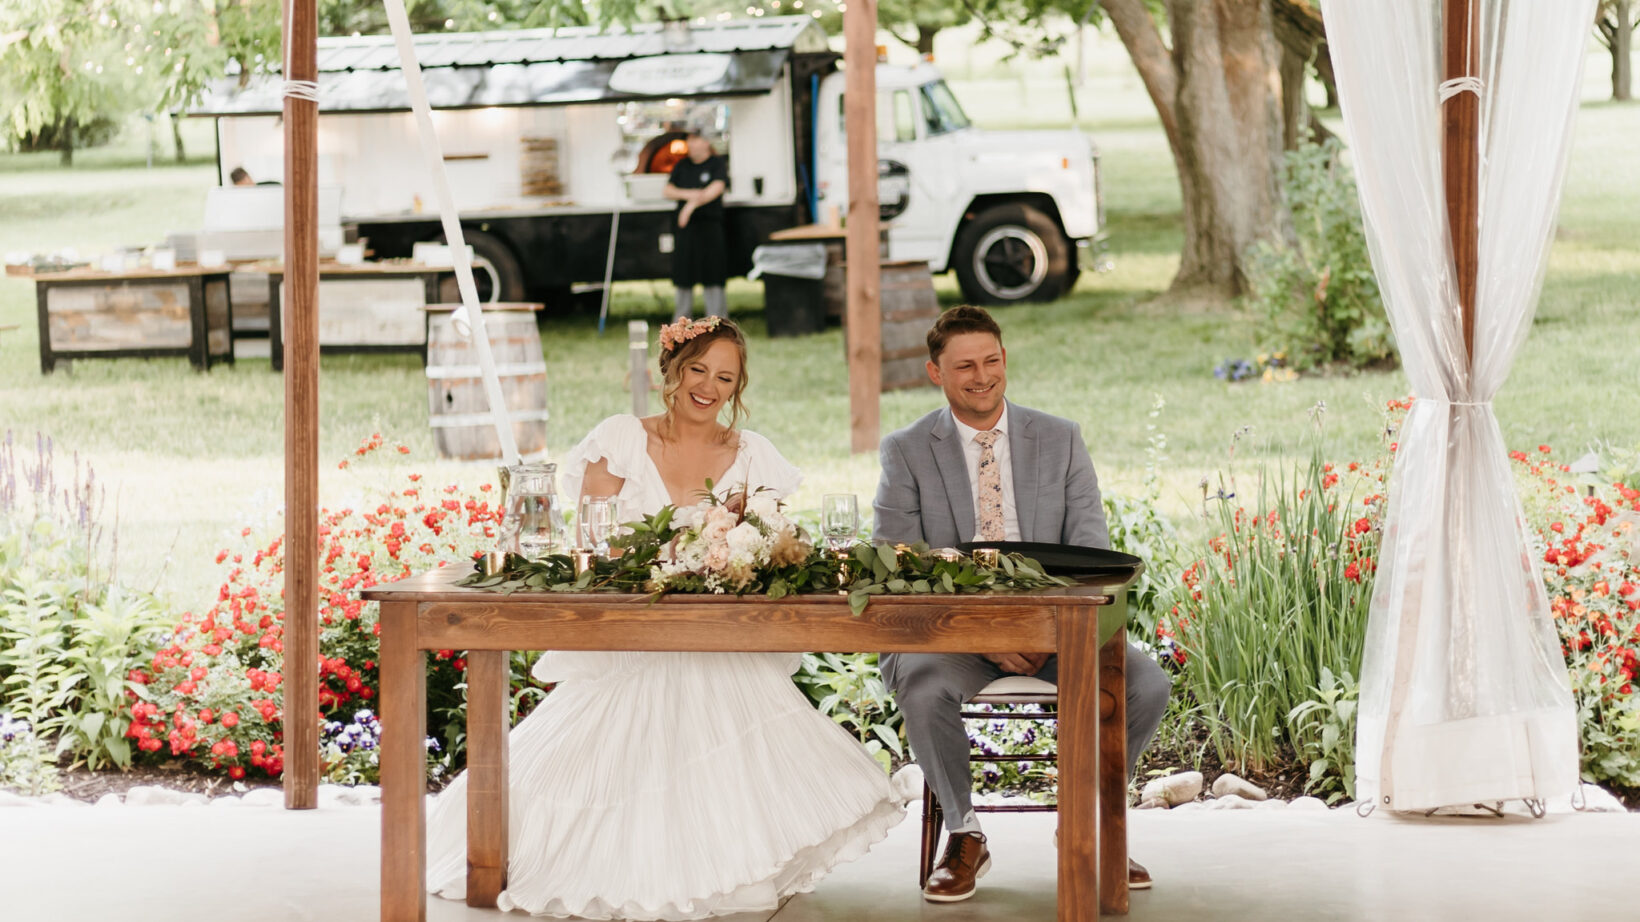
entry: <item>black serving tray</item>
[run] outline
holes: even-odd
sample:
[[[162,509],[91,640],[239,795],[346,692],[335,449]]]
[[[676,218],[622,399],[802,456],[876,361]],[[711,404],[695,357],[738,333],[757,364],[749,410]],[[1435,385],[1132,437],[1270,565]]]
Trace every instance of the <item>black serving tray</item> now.
[[[956,548],[968,553],[977,548],[994,548],[1003,553],[1016,553],[1039,562],[1049,574],[1075,580],[1114,577],[1130,580],[1137,577],[1144,567],[1143,560],[1135,556],[1107,549],[1039,542],[987,541],[959,543]]]

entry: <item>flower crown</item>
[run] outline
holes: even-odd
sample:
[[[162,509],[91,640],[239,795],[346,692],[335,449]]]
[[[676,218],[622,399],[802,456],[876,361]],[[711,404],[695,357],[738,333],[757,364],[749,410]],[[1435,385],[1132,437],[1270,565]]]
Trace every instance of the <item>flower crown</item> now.
[[[697,320],[682,317],[673,323],[661,326],[659,337],[659,346],[664,351],[671,351],[679,344],[693,339],[700,335],[714,331],[719,327],[722,318],[714,315],[710,315]]]

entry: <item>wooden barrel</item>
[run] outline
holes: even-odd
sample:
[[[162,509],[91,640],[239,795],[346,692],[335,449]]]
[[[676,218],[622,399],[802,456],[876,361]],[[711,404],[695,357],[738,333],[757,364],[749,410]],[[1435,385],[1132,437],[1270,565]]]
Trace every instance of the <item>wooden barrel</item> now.
[[[896,261],[881,264],[880,296],[882,315],[882,391],[930,385],[925,366],[928,357],[926,336],[941,312],[927,263],[923,261]]]
[[[465,459],[494,459],[502,457],[474,343],[458,334],[451,319],[455,305],[429,305],[426,376],[428,380],[429,419],[437,451],[443,457]],[[526,456],[546,451],[547,393],[545,357],[531,304],[485,307],[484,318],[491,350],[519,452]]]

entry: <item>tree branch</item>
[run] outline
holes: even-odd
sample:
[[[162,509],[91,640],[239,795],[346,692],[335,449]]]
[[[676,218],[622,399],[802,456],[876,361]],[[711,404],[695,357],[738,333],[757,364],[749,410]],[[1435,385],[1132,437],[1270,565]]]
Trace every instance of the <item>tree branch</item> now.
[[[1128,52],[1157,111],[1172,150],[1176,153],[1181,150],[1176,107],[1178,77],[1173,65],[1170,49],[1166,46],[1144,0],[1103,0],[1103,7]]]

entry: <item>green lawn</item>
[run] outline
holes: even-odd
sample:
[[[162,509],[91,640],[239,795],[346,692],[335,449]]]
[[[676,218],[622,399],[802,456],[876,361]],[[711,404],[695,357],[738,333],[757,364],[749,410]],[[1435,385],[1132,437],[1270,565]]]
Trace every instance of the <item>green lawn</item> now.
[[[1218,361],[1255,352],[1251,320],[1228,305],[1174,304],[1162,296],[1177,262],[1179,200],[1160,128],[1131,118],[1133,86],[1108,123],[1082,112],[1103,150],[1116,269],[1083,277],[1074,294],[1055,304],[1000,311],[1011,360],[1011,398],[1080,421],[1107,488],[1131,492],[1145,476],[1148,411],[1158,396],[1167,402],[1159,427],[1168,436],[1165,507],[1184,524],[1197,502],[1199,481],[1225,463],[1233,432],[1250,425],[1252,435],[1237,448],[1237,462],[1304,450],[1310,407],[1324,400],[1326,451],[1337,458],[1362,457],[1379,442],[1383,402],[1408,391],[1400,372],[1309,378],[1286,384],[1223,384],[1211,376]],[[39,373],[33,286],[24,280],[0,279],[0,323],[21,327],[0,335],[0,432],[51,435],[65,464],[70,451],[90,461],[108,491],[110,521],[117,511],[120,567],[127,581],[166,590],[179,608],[204,605],[221,576],[210,560],[230,530],[268,521],[282,500],[282,379],[260,358],[196,375],[183,360],[86,361],[47,377]],[[1599,439],[1640,447],[1632,362],[1640,327],[1635,301],[1640,272],[1640,167],[1631,153],[1640,142],[1640,107],[1591,104],[1582,112],[1562,219],[1535,327],[1496,406],[1511,447],[1552,443],[1570,454]],[[114,244],[158,242],[167,231],[196,226],[215,169],[208,163],[143,169],[141,144],[82,154],[75,170],[57,170],[51,155],[0,156],[0,253],[74,246],[88,256]],[[849,455],[847,386],[839,330],[795,340],[764,337],[759,285],[731,286],[731,311],[751,329],[751,426],[772,438],[809,477],[796,504],[816,506],[820,493],[841,490],[871,496],[877,476],[876,457]],[[426,415],[426,384],[419,362],[410,356],[326,357],[321,378],[322,490],[331,503],[411,470],[470,483],[492,475],[491,466],[435,461]],[[602,417],[626,410],[624,319],[666,320],[669,304],[662,286],[631,283],[618,291],[611,333],[599,337],[593,316],[556,318],[542,326],[550,377],[551,450],[561,453]],[[939,404],[937,391],[922,389],[883,396],[883,430],[899,427]],[[376,430],[412,449],[341,472],[334,464]],[[953,281],[940,279],[942,301],[958,300]],[[195,152],[211,148],[190,137]]]

